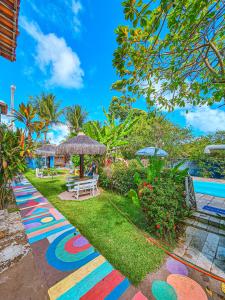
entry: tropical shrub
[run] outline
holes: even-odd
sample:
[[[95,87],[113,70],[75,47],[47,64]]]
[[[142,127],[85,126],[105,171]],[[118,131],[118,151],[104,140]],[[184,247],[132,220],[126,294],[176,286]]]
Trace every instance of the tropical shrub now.
[[[104,168],[100,171],[100,185],[104,188],[109,189],[123,195],[127,194],[130,190],[130,189],[134,189],[137,190],[137,185],[135,181],[134,182],[134,177],[137,172],[139,173],[141,177],[145,177],[144,176],[145,171],[144,170],[135,159],[128,162],[130,163],[123,162],[125,161],[120,161],[116,162],[111,165],[110,169]]]
[[[0,149],[0,184],[1,182],[0,189],[0,207],[1,209],[5,208],[8,201],[11,197],[11,193],[10,184],[13,179],[19,172],[23,172],[26,168],[26,162],[25,157],[30,155],[32,147],[31,143],[28,138],[25,138],[25,134],[22,130],[18,130],[15,132],[3,125],[0,125],[0,142],[1,140]]]
[[[151,233],[153,233],[162,238],[170,240],[174,239],[179,231],[179,228],[182,220],[189,215],[189,209],[186,205],[185,198],[185,178],[187,175],[187,170],[179,170],[180,166],[183,162],[172,168],[165,168],[165,161],[153,156],[149,161],[149,165],[146,169],[146,176],[143,180],[140,175],[141,174],[136,173],[134,179],[138,186],[137,196],[140,202],[139,204],[144,212]],[[133,201],[136,199],[133,191]]]

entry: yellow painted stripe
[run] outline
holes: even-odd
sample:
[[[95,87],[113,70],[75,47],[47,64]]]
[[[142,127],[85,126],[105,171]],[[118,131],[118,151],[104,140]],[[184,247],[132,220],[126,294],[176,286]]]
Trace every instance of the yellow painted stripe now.
[[[48,293],[51,300],[55,300],[84,278],[100,265],[106,261],[104,257],[100,255],[93,260],[88,263],[60,281],[48,290]]]

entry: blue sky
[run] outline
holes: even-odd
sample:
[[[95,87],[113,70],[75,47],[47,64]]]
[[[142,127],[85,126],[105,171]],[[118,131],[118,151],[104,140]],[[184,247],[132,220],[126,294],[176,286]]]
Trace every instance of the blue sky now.
[[[57,0],[51,1],[34,0],[30,1],[21,1],[21,6],[19,22],[20,34],[18,38],[17,55],[17,61],[12,63],[0,57],[0,99],[6,101],[9,105],[10,91],[10,84],[16,85],[15,104],[17,108],[20,102],[26,102],[30,96],[39,95],[42,91],[52,92],[56,95],[57,99],[62,101],[62,106],[81,104],[89,113],[89,119],[96,119],[103,120],[102,105],[107,108],[114,93],[110,88],[111,84],[117,79],[115,71],[112,66],[113,51],[117,48],[116,37],[114,31],[117,26],[125,23],[121,4],[121,0],[106,1],[100,0]],[[192,126],[194,134],[199,135],[215,131],[216,129],[225,130],[225,109],[212,109],[205,107],[194,109],[187,115],[181,109],[167,115],[172,122],[181,126]],[[53,142],[58,141],[60,137],[64,135],[65,127],[55,128],[50,135]],[[141,108],[145,108],[144,100],[138,100],[135,106]]]

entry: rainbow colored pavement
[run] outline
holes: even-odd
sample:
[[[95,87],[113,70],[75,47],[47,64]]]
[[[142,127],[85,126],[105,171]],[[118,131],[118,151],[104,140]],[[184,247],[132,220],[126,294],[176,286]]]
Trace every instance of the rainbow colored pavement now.
[[[138,290],[130,284],[130,282],[118,271],[90,244],[86,238],[81,235],[77,229],[73,226],[24,178],[20,183],[14,184],[13,189],[25,229],[28,240],[31,245],[37,265],[46,282],[50,299],[79,299],[86,300],[105,299],[109,300],[120,299],[132,299],[137,296]]]

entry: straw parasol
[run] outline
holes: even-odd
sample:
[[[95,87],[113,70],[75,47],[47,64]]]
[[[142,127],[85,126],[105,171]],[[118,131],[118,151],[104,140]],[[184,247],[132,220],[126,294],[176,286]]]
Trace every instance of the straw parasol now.
[[[36,149],[35,153],[38,155],[42,155],[47,157],[50,156],[55,156],[56,148],[56,146],[55,145],[47,144],[43,144],[42,146]]]
[[[82,132],[79,132],[77,136],[72,138],[61,144],[56,148],[56,153],[59,154],[67,154],[71,155],[76,154],[80,156],[80,177],[81,179],[84,175],[84,155],[93,155],[97,154],[102,155],[106,152],[106,146],[94,140],[87,136]]]

